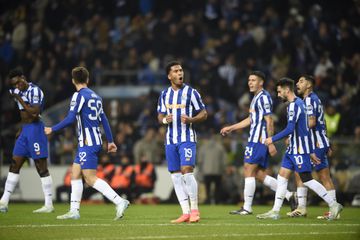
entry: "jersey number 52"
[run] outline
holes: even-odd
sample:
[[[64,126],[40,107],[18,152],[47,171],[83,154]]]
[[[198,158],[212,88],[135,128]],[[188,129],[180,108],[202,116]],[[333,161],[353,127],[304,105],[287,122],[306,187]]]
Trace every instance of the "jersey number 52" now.
[[[88,114],[89,119],[92,120],[97,120],[102,111],[102,102],[99,100],[94,99],[90,99],[88,102],[88,106],[93,112],[94,113]]]

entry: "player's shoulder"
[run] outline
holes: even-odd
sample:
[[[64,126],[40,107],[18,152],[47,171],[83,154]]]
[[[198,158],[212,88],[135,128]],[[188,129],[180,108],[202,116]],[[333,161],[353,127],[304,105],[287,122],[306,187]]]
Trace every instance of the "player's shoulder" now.
[[[42,92],[41,88],[37,85],[31,82],[29,84],[29,90],[32,91],[37,91]]]

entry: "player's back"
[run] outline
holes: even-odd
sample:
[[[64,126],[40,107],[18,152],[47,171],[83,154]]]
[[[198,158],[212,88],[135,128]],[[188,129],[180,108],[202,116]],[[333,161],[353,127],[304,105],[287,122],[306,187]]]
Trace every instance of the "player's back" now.
[[[304,103],[300,98],[296,97],[294,101],[289,104],[288,109],[288,119],[295,122],[295,127],[294,131],[290,136],[290,142],[288,150],[288,153],[297,154],[305,154],[303,153],[310,154],[309,139],[309,134],[308,121],[306,111],[306,107]]]
[[[307,114],[310,116],[315,116],[316,120],[315,128],[314,126],[311,130],[310,128],[312,142],[317,145],[315,146],[319,148],[329,147],[329,141],[326,135],[326,125],[324,117],[324,113],[323,106],[320,99],[319,98],[314,92],[312,92],[304,99],[307,109]]]
[[[102,103],[102,99],[95,92],[88,88],[82,88],[78,93],[77,100],[77,104],[79,104],[76,117],[77,119],[78,131],[79,145],[80,147],[87,146],[98,146],[102,144],[100,127],[101,119],[100,115],[103,111]]]

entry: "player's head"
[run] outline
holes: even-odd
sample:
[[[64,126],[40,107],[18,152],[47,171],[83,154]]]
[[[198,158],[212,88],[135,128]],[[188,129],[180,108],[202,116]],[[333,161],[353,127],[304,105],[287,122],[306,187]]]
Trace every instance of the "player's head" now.
[[[24,91],[28,86],[28,84],[22,70],[20,68],[16,68],[10,71],[8,76],[10,80],[10,84],[14,87],[20,90],[20,91]]]
[[[262,88],[263,90],[263,86],[265,79],[265,75],[263,72],[259,71],[253,71],[249,74],[248,78],[248,82],[249,90],[251,93],[258,93]]]
[[[302,96],[307,95],[313,90],[313,87],[315,83],[315,80],[313,76],[305,74],[304,74],[300,76],[298,81],[296,85],[297,89],[297,93]]]
[[[72,73],[72,80],[74,84],[88,84],[89,80],[89,74],[88,70],[84,67],[80,67],[82,66],[73,68]]]
[[[282,99],[284,102],[288,101],[289,96],[294,93],[294,80],[284,77],[286,78],[282,78],[279,80],[278,81],[276,85],[277,87],[277,93],[278,97]]]
[[[176,61],[170,61],[166,66],[166,73],[168,78],[173,86],[179,87],[180,89],[183,84],[184,73],[180,62]]]

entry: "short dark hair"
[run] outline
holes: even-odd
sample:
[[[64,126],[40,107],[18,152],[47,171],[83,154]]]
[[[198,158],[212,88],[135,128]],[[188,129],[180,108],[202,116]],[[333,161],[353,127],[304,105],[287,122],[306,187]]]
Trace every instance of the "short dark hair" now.
[[[168,62],[165,69],[166,69],[166,74],[168,75],[170,71],[172,66],[179,65],[181,66],[181,63],[178,61],[172,61]]]
[[[307,74],[303,74],[301,75],[300,75],[299,79],[303,77],[304,79],[310,82],[311,82],[312,86],[316,85],[315,84],[315,78],[311,75]]]
[[[252,75],[254,75],[258,77],[264,81],[265,81],[265,74],[261,71],[254,71],[250,72],[249,76]]]
[[[15,77],[19,77],[24,76],[24,74],[22,70],[23,69],[17,68],[13,69],[9,72],[8,76],[10,80],[11,79]]]
[[[89,78],[89,74],[88,70],[84,67],[80,67],[82,66],[78,67],[75,67],[72,71],[72,77],[75,81],[77,83],[87,83],[87,81]]]
[[[279,86],[283,88],[284,87],[290,87],[288,88],[292,91],[294,91],[294,80],[290,78],[284,77],[285,78],[280,78],[282,79],[278,80],[276,86]]]

